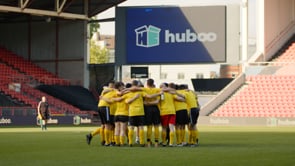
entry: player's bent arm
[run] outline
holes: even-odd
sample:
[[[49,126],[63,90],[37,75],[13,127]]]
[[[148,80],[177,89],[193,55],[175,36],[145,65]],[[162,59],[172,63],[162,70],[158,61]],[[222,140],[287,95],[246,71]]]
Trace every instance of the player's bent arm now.
[[[102,95],[100,98],[102,100],[103,100],[109,104],[113,103],[113,101],[111,99],[103,97]]]
[[[38,114],[38,115],[41,114],[40,111],[40,107],[41,103],[40,101],[37,108]]]
[[[165,92],[175,91],[175,89],[168,87],[163,87],[161,90]]]
[[[143,97],[150,98],[154,98],[161,95],[162,94],[164,93],[162,92],[158,93],[152,94],[147,94]]]
[[[144,104],[147,105],[157,105],[158,104],[160,100],[158,99],[151,101],[150,101],[147,102],[146,100]]]
[[[103,87],[102,95],[106,95],[105,94],[112,91],[114,89],[104,86],[106,87]]]
[[[130,92],[129,88],[126,88],[124,89],[120,92],[122,96],[123,95],[126,94]]]
[[[143,91],[143,88],[141,87],[129,87],[131,88],[126,88],[126,90],[134,92],[135,91]]]
[[[118,102],[122,101],[124,98],[122,97],[115,97],[117,98],[112,98],[113,101]]]
[[[138,94],[135,95],[135,96],[125,102],[128,104],[130,104],[138,98],[141,96]]]
[[[178,96],[177,95],[174,99],[177,101],[184,102],[186,101],[184,97]]]
[[[181,94],[176,91],[175,90],[175,94],[180,97],[185,99],[185,95]]]

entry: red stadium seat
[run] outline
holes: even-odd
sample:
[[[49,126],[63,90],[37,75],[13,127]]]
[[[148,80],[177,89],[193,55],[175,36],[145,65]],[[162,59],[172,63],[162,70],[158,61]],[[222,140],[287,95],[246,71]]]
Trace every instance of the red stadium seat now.
[[[234,95],[223,105],[215,112],[214,111],[214,116],[219,116],[250,117],[295,117],[295,75],[259,75],[255,76],[251,76],[247,77],[247,81],[252,81],[247,87],[241,89]],[[226,114],[223,113],[226,112]]]

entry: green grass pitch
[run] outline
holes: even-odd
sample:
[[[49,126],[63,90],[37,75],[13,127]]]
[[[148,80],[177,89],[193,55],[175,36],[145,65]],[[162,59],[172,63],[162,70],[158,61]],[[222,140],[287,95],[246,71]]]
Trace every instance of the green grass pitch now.
[[[65,166],[69,165],[74,166],[78,165],[85,166],[98,165],[110,166],[108,165],[147,166],[168,165],[187,166],[191,165],[196,166],[205,166],[203,165],[214,166],[220,165],[229,166],[288,166],[295,165],[295,127],[236,127],[214,126],[199,126],[200,136],[200,145],[197,147],[164,147],[154,148],[132,147],[104,147],[99,144],[99,137],[94,137],[90,146],[86,144],[85,135],[96,128],[93,126],[89,127],[54,127],[49,126],[47,131],[43,132],[37,127],[16,128],[6,127],[0,127],[0,166],[7,166],[19,165],[24,166]]]

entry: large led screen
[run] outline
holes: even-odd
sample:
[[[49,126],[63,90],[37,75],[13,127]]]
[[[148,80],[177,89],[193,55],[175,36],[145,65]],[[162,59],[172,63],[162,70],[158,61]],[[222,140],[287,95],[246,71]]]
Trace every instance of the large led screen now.
[[[226,6],[206,6],[202,7],[130,7],[125,10],[125,21],[126,23],[125,34],[120,36],[125,36],[125,48],[126,64],[163,64],[186,63],[203,63],[226,62],[225,50],[226,22],[225,18],[226,12]]]

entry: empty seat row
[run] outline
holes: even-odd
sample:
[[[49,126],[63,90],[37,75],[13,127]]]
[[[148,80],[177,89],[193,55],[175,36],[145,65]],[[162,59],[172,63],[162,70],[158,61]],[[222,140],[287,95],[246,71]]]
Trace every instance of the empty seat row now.
[[[240,117],[295,117],[295,75],[259,75],[255,76],[251,76],[246,78],[250,83],[246,86],[242,88],[238,91],[228,100],[213,113],[212,112],[212,116]]]
[[[2,48],[0,48],[0,61],[2,61],[27,74],[33,77],[37,80],[42,83],[50,84],[54,84],[69,85],[70,83],[70,81],[63,79],[60,78],[42,68],[31,62],[9,51]]]

